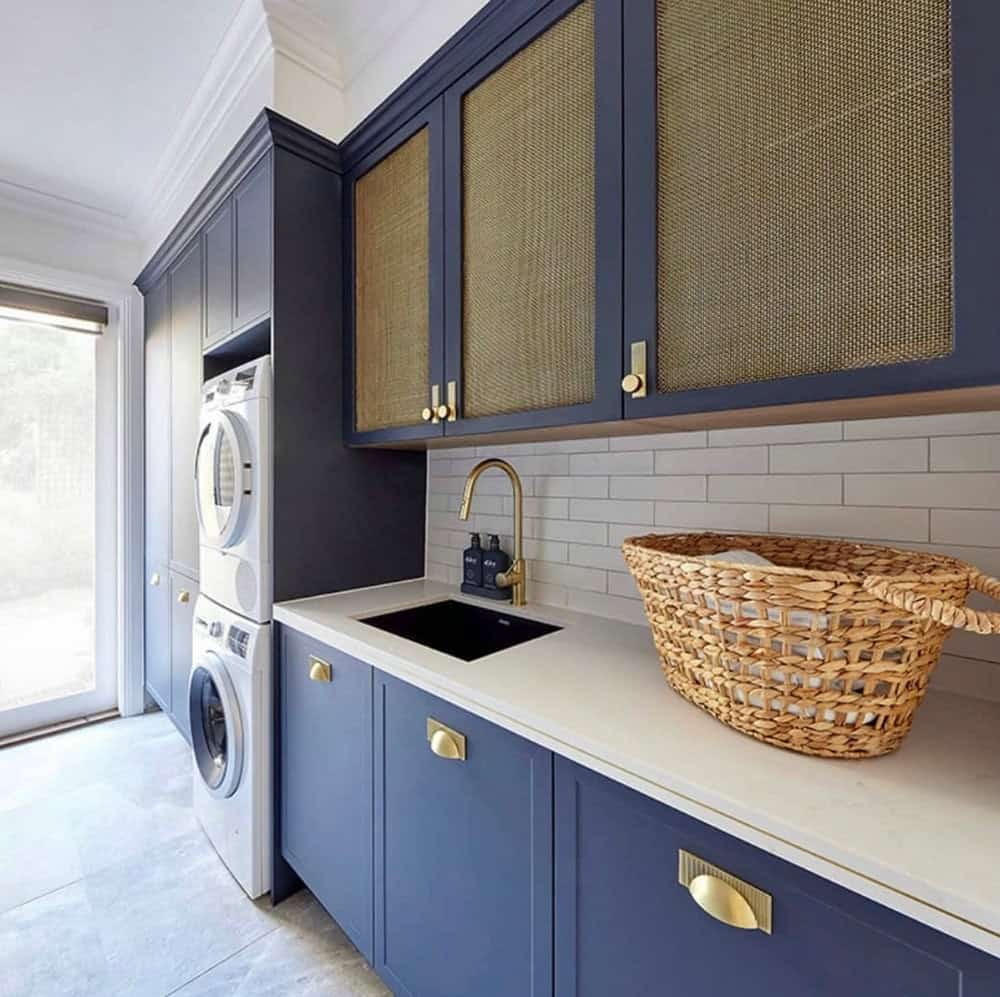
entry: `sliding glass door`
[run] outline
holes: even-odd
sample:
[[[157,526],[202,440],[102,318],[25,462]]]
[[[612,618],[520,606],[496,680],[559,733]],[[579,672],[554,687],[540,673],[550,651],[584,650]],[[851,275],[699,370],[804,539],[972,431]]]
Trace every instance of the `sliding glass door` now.
[[[0,737],[106,710],[116,705],[116,657],[114,651],[116,473],[115,351],[112,335],[64,328],[44,321],[5,319],[0,309]]]

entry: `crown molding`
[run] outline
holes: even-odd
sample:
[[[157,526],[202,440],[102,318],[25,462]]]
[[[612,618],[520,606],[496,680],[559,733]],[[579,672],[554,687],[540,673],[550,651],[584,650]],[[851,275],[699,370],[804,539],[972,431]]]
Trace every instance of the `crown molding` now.
[[[334,43],[338,33],[336,26],[328,19],[311,11],[295,0],[261,0],[264,10],[273,50],[291,60],[335,89],[343,90],[345,85],[341,56]]]
[[[0,209],[43,220],[84,233],[104,236],[130,242],[138,242],[139,234],[134,225],[126,218],[118,214],[68,198],[42,191],[32,187],[0,179]]]

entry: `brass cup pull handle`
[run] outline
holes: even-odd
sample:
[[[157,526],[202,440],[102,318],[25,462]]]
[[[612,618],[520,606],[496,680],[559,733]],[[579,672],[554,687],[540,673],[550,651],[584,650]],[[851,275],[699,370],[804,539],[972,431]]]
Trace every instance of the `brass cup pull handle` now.
[[[430,422],[434,416],[434,413],[430,407],[424,407],[421,412],[421,419],[426,422]]]
[[[190,592],[186,590],[181,590],[178,594],[177,599],[178,604],[187,604],[190,600]]]
[[[689,884],[689,892],[700,908],[717,920],[735,928],[753,930],[759,927],[758,920],[746,899],[732,886],[716,876],[709,874],[702,874],[695,877]]]
[[[327,662],[315,656],[309,656],[309,662],[310,666],[309,675],[310,680],[317,682],[332,682],[332,666]]]
[[[150,577],[149,584],[154,587],[159,586],[161,579],[159,572],[153,572]]]
[[[625,393],[634,394],[642,389],[643,383],[643,379],[637,373],[629,373],[624,376],[621,382],[622,389]]]
[[[431,750],[437,756],[446,759],[464,761],[466,757],[466,740],[465,736],[431,718],[427,718],[427,736]]]

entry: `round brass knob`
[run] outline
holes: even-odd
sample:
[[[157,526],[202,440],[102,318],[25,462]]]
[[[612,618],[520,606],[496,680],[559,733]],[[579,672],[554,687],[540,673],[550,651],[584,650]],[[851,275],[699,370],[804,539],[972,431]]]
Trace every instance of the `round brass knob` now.
[[[458,745],[454,738],[445,730],[438,729],[433,733],[430,743],[431,750],[440,757],[455,760],[461,758],[461,753]]]
[[[150,585],[155,587],[160,585],[160,574],[157,572],[153,572],[150,578]]]
[[[183,590],[179,592],[177,599],[178,603],[185,604],[189,602],[190,598],[190,594],[188,590]]]
[[[423,421],[427,422],[431,421],[434,416],[434,413],[430,407],[424,407],[421,413],[421,417]]]
[[[443,403],[437,406],[436,413],[439,419],[443,420],[447,419],[450,413],[449,407]]]
[[[621,384],[623,391],[627,393],[632,394],[640,390],[643,383],[641,377],[634,373],[629,373],[623,377]]]

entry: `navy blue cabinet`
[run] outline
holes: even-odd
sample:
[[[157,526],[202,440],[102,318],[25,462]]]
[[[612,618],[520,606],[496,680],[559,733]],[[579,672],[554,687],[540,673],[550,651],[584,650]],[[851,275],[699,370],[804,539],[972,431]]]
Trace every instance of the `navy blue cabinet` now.
[[[372,876],[372,669],[367,665],[282,625],[279,635],[280,673],[280,853],[369,960],[373,959],[372,932],[373,881]]]
[[[624,113],[625,177],[623,373],[636,368],[642,383],[624,385],[626,419],[975,386],[1000,382],[1000,356],[994,346],[1000,287],[988,262],[1000,217],[995,185],[1000,136],[988,126],[1000,92],[1000,74],[994,54],[1000,39],[1000,8],[974,0],[919,0],[892,13],[870,6],[822,5],[784,17],[767,5],[702,5],[699,13],[665,0],[629,0],[624,21]]]
[[[443,137],[442,100],[430,104],[358,162],[345,178],[345,323],[349,333],[345,338],[345,429],[353,442],[362,443],[441,437],[445,426],[438,409],[444,404],[443,215]]]
[[[732,992],[751,997],[807,994],[811,997],[892,997],[990,997],[1000,992],[1000,961],[883,908],[560,757],[555,767],[555,997],[608,997],[611,993],[639,997],[714,997]],[[704,913],[678,881],[678,853],[680,848],[773,895],[773,933],[729,927]]]
[[[170,603],[170,656],[171,714],[175,725],[189,743],[191,739],[188,687],[193,655],[193,614],[199,591],[197,582],[176,572],[171,572],[169,589]]]
[[[270,314],[272,269],[271,157],[268,153],[237,186],[232,198],[234,258],[235,268],[233,283],[233,328],[238,331],[249,327],[265,319]]]
[[[399,997],[546,997],[552,988],[552,755],[547,751],[397,679],[377,673],[375,686],[376,830],[375,968]]]
[[[233,330],[233,284],[234,280],[233,249],[233,208],[231,200],[226,200],[205,227],[203,237],[205,268],[205,313],[204,346],[208,347],[228,336]]]

